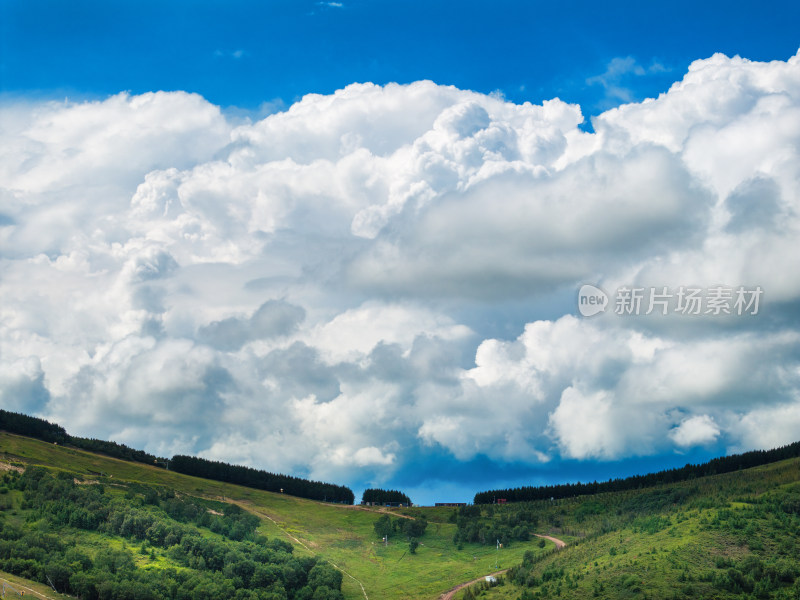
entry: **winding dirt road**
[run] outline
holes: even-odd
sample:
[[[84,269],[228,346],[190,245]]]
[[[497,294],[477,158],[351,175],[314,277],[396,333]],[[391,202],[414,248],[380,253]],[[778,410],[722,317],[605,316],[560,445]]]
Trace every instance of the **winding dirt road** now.
[[[438,600],[453,600],[456,593],[466,587],[485,580],[486,577],[491,576],[496,577],[505,574],[509,569],[504,570],[498,571],[485,576],[480,577],[468,582],[460,584],[457,586],[440,595]],[[537,534],[533,534],[537,537],[546,539],[552,541],[558,550],[566,546],[565,542],[557,538],[550,536]]]
[[[498,571],[489,575],[481,577],[465,583],[463,583],[440,595],[439,600],[452,600],[455,594],[462,589],[471,585],[485,580],[485,577],[489,576],[493,576],[495,577],[506,573],[508,569]]]
[[[24,590],[29,593],[38,598],[42,598],[46,600],[56,600],[51,597],[36,591],[26,586],[16,582],[11,581],[0,576],[0,582],[3,582],[8,585],[6,586],[15,592],[19,593],[17,588]]]
[[[537,537],[546,539],[551,541],[555,544],[557,549],[560,549],[566,546],[565,542],[557,538],[550,536],[537,534],[533,534]]]

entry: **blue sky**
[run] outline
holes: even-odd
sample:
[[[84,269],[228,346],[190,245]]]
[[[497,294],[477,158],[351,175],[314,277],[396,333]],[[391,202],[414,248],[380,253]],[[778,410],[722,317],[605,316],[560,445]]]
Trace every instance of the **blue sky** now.
[[[718,455],[793,442],[800,428],[800,251],[800,57],[800,6],[789,2],[618,3],[430,2],[60,2],[0,0],[0,406],[56,420],[74,434],[111,439],[164,456],[187,453],[350,485],[401,488],[417,502],[469,501],[475,492],[499,487],[609,478],[684,465]],[[670,314],[617,312],[621,289],[670,294]],[[679,292],[729,293],[728,314],[679,312]],[[583,283],[604,289],[611,304],[598,316],[581,316],[577,295]],[[736,315],[735,294],[763,291],[757,311]]]
[[[600,79],[615,58],[632,58],[642,73],[629,66],[615,75],[636,100],[663,92],[695,60],[719,52],[761,60],[784,59],[796,52],[799,9],[793,2],[680,2],[658,3],[624,2],[501,2],[355,1],[336,3],[298,1],[164,2],[32,1],[4,0],[2,4],[2,90],[21,95],[100,97],[122,91],[182,90],[199,93],[214,104],[252,109],[277,100],[287,105],[308,92],[327,94],[354,82],[406,83],[421,79],[486,93],[498,90],[513,102],[538,102],[555,97],[590,108],[589,114],[621,100],[607,95]]]

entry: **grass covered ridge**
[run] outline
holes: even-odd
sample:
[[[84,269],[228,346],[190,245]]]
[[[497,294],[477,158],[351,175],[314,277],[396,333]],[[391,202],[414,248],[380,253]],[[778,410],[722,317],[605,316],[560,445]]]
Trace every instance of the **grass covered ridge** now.
[[[647,489],[569,499],[498,506],[482,519],[505,519],[519,511],[532,511],[553,530],[571,542],[565,549],[545,557],[529,555],[506,575],[501,585],[483,591],[477,586],[460,596],[466,598],[525,600],[536,598],[648,598],[652,599],[693,598],[727,598],[768,599],[800,598],[800,564],[798,560],[800,533],[800,459],[795,458],[756,468]]]
[[[800,459],[791,459],[749,469],[648,488],[549,501],[453,508],[369,508],[328,504],[202,479],[7,434],[0,434],[0,464],[22,467],[39,464],[66,478],[99,483],[117,500],[130,502],[133,510],[148,510],[148,494],[173,494],[202,504],[209,515],[225,514],[227,506],[236,505],[258,518],[256,529],[244,533],[243,543],[291,543],[293,560],[320,557],[342,572],[341,593],[348,600],[435,600],[444,591],[497,570],[510,569],[493,588],[459,591],[457,597],[505,600],[529,600],[533,598],[722,598],[800,598]],[[153,577],[166,570],[192,569],[167,548],[156,545],[142,546],[142,541],[123,532],[82,532],[64,525],[55,532],[93,558],[103,547],[130,551],[137,566],[150,571]],[[410,553],[408,540],[394,530],[385,546],[375,532],[375,522],[388,513],[392,520],[424,517],[429,522],[415,554]],[[54,527],[39,520],[27,521],[20,490],[0,492],[0,522],[45,529]],[[210,517],[199,525],[201,538],[231,540],[231,530],[212,529]],[[569,547],[556,551],[553,543],[533,537],[524,542],[524,534],[549,534],[566,541]],[[494,535],[508,535],[501,551],[495,548]]]
[[[389,544],[384,546],[374,531],[374,524],[387,510],[328,504],[189,476],[142,464],[129,462],[19,436],[0,433],[0,462],[20,466],[39,465],[86,482],[96,482],[104,486],[106,492],[128,500],[139,510],[146,502],[147,490],[173,491],[176,495],[237,505],[260,518],[255,534],[292,543],[296,558],[319,556],[344,571],[341,589],[346,600],[368,597],[372,600],[390,600],[433,599],[449,588],[496,570],[495,565],[506,569],[521,561],[525,551],[543,552],[537,540],[513,543],[498,553],[493,545],[463,544],[460,549],[453,542],[457,524],[451,522],[454,509],[415,508],[390,510],[392,518],[425,516],[429,524],[414,555],[409,552],[409,542],[401,535],[390,535]],[[140,553],[141,541],[134,537],[107,536],[102,543],[126,544],[141,565],[151,569],[182,568],[163,548],[154,548],[154,560]],[[69,526],[59,526],[58,535],[72,535],[78,545],[96,543],[98,533],[87,534]],[[18,491],[11,491],[15,504],[0,512],[0,520],[24,520]],[[220,535],[204,528],[200,533],[211,537]]]

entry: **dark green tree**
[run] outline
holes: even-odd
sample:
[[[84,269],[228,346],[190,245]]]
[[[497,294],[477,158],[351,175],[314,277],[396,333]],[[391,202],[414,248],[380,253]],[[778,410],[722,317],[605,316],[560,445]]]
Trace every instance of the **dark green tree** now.
[[[418,538],[423,536],[428,524],[427,519],[421,518],[419,519],[406,519],[403,525],[403,533],[409,538]]]
[[[391,534],[393,530],[393,527],[391,519],[388,515],[382,515],[374,524],[374,530],[377,536],[381,538],[381,539]]]

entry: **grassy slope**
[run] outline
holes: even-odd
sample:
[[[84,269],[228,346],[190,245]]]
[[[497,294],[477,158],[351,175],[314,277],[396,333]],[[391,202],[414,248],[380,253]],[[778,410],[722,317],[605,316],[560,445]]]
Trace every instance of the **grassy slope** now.
[[[714,579],[724,579],[732,566],[740,567],[755,559],[800,572],[798,561],[800,519],[770,508],[761,501],[800,496],[800,458],[737,472],[647,490],[610,494],[532,505],[553,530],[573,534],[571,546],[537,563],[532,571],[541,583],[528,589],[539,597],[577,598],[726,598],[757,597],[714,586]],[[480,598],[517,600],[525,588],[507,584],[482,593]],[[782,581],[777,589],[763,594],[763,598],[800,597],[800,578],[794,581]],[[564,575],[545,584],[542,575],[564,569]]]
[[[537,563],[534,572],[539,578],[548,570],[564,570],[563,578],[530,589],[547,597],[574,598],[668,598],[741,597],[714,587],[709,578],[725,574],[727,566],[719,567],[721,558],[738,564],[749,556],[798,563],[800,529],[759,508],[760,499],[794,493],[800,495],[800,460],[795,459],[749,470],[656,488],[529,505],[539,515],[540,533],[551,533],[571,543],[569,547]],[[407,553],[407,544],[398,539],[385,547],[377,540],[371,527],[380,514],[372,510],[332,505],[205,480],[5,434],[0,434],[0,461],[33,464],[65,469],[91,479],[99,472],[111,477],[106,482],[129,481],[166,486],[186,494],[235,502],[262,517],[261,531],[268,536],[281,536],[295,543],[298,553],[313,552],[333,562],[362,583],[370,600],[429,599],[457,584],[494,571],[496,559],[502,569],[520,563],[525,549],[540,552],[536,542],[515,544],[497,554],[494,548],[469,545],[459,552],[451,542],[455,526],[446,521],[452,509],[405,509],[408,515],[424,513],[431,522],[416,556]],[[517,600],[524,588],[508,584],[483,593],[484,598]],[[345,577],[343,587],[347,600],[363,598],[361,588],[353,578]],[[82,538],[81,544],[124,544],[123,539]],[[165,559],[158,554],[153,561],[141,555],[141,564],[157,569]],[[497,508],[497,514],[518,509],[516,504]]]
[[[459,552],[451,542],[456,526],[446,522],[451,510],[433,509],[405,509],[408,514],[424,512],[430,523],[416,555],[408,554],[408,543],[399,539],[390,541],[388,546],[382,545],[375,536],[372,526],[380,515],[377,511],[321,503],[188,476],[145,465],[123,461],[0,432],[0,461],[8,463],[32,464],[67,470],[88,479],[101,478],[113,488],[113,483],[131,481],[168,487],[185,494],[236,502],[262,518],[261,532],[269,536],[281,536],[295,543],[297,552],[318,554],[337,565],[353,577],[344,577],[343,591],[348,600],[365,597],[357,580],[361,582],[370,600],[396,600],[434,599],[442,592],[458,584],[494,571],[496,560],[502,569],[519,563],[525,550],[540,552],[536,542],[516,543],[498,554],[494,548],[468,544]],[[79,543],[90,543],[91,537],[83,537]],[[120,540],[103,540],[103,543],[124,543]],[[157,555],[153,568],[164,558]],[[143,556],[144,565],[151,561]]]
[[[32,596],[46,600],[71,600],[71,597],[66,595],[55,592],[49,587],[43,584],[37,582],[33,582],[7,573],[0,572],[0,583],[6,584],[6,589],[5,598],[9,600],[22,600],[26,597]]]

